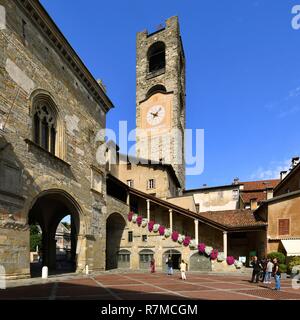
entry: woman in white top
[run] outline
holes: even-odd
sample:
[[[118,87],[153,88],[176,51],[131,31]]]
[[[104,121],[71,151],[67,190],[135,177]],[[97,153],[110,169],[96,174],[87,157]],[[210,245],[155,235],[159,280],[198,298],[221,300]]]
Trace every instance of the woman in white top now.
[[[271,259],[268,259],[267,265],[266,268],[266,274],[264,282],[266,284],[270,284],[271,282],[271,278],[273,266],[273,262],[272,264]]]
[[[182,260],[180,265],[181,277],[182,280],[186,280],[186,273],[187,265],[184,260]]]

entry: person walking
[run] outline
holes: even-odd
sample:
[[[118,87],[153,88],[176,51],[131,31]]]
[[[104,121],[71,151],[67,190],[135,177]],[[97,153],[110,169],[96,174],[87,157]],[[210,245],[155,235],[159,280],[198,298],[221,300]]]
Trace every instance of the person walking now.
[[[273,261],[273,275],[275,279],[275,286],[274,290],[279,290],[281,289],[281,285],[280,281],[281,275],[279,268],[279,266],[277,258],[274,258]]]
[[[186,279],[187,263],[182,259],[180,266],[181,275],[181,279],[183,280],[187,280]]]
[[[262,266],[257,257],[258,256],[254,256],[252,261],[251,264],[253,268],[252,277],[250,282],[254,283],[254,279],[257,284],[259,280],[259,275],[262,268]]]
[[[261,260],[262,270],[262,277],[261,282],[265,283],[266,273],[267,264],[267,260],[265,257]]]
[[[173,262],[171,256],[169,256],[167,262],[166,262],[168,269],[168,275],[172,275],[173,273]]]
[[[266,274],[264,283],[267,284],[271,284],[271,279],[273,267],[273,263],[272,263],[271,259],[267,259]]]
[[[156,259],[152,258],[150,264],[150,271],[151,273],[155,273],[155,260]]]

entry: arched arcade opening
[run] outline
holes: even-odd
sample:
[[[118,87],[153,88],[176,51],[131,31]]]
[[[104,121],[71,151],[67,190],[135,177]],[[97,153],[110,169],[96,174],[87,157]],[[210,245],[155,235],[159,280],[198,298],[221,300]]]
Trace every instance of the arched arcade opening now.
[[[130,256],[127,255],[126,257],[122,255],[119,258],[120,248],[121,241],[126,224],[125,220],[121,214],[117,213],[113,213],[107,218],[106,225],[106,270],[115,269],[120,267],[118,263],[120,259],[125,259],[130,259]],[[123,261],[125,264],[125,260]]]
[[[173,264],[173,269],[178,269],[180,268],[181,258],[181,252],[177,250],[173,249],[169,249],[171,250],[168,250],[163,253],[162,262],[162,268],[165,272],[167,269],[167,261],[170,256]]]
[[[77,244],[80,227],[80,211],[78,206],[71,196],[60,190],[53,190],[44,193],[37,197],[28,215],[28,222],[30,226],[38,225],[41,233],[41,245],[38,253],[39,261],[31,264],[30,269],[32,277],[41,275],[41,270],[43,266],[47,266],[49,270],[49,274],[75,272],[77,267],[77,258],[78,254],[77,249]],[[62,240],[68,243],[68,251],[62,260],[60,237],[64,237],[61,234],[61,221],[68,216],[70,225],[69,232],[65,232],[65,239]]]

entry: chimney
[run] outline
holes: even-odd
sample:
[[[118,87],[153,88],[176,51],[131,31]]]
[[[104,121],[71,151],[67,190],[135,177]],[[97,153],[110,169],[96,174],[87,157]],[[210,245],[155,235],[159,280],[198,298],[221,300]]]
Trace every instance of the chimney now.
[[[300,157],[293,157],[291,161],[291,169],[293,169],[300,161]]]
[[[258,205],[257,202],[257,198],[252,198],[254,199],[250,199],[250,209],[253,210],[257,209]]]
[[[238,177],[236,177],[235,179],[234,177],[233,184],[235,185],[239,184],[240,181]]]
[[[273,198],[273,188],[266,188],[267,201],[268,200],[270,199]]]
[[[281,171],[280,174],[280,180],[282,180],[286,177],[287,173],[287,171]]]

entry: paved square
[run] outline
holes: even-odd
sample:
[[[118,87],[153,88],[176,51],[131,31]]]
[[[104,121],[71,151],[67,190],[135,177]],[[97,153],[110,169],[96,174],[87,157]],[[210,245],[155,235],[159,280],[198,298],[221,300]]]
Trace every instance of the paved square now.
[[[248,276],[234,276],[192,273],[188,273],[186,281],[179,279],[179,273],[169,276],[162,273],[149,274],[143,273],[123,273],[109,274],[111,273],[94,276],[75,276],[70,279],[65,277],[54,279],[50,279],[46,282],[33,284],[28,281],[21,281],[15,282],[18,286],[10,287],[5,290],[0,290],[0,300],[7,300],[15,299],[64,300],[76,299],[93,300],[178,300],[193,299],[224,300],[300,300],[300,289],[296,290],[292,288],[290,279],[282,280],[282,291],[273,291],[274,283],[271,285],[265,285],[261,283],[256,284],[250,283]]]

